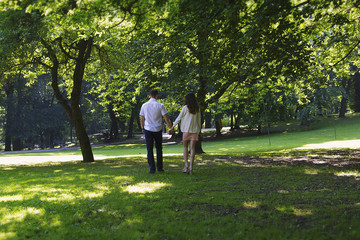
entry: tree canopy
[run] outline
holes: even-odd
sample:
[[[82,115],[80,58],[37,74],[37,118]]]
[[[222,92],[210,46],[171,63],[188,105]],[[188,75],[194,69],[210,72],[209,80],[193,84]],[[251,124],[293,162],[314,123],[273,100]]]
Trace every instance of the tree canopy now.
[[[357,70],[359,45],[359,1],[317,0],[313,1],[287,0],[248,0],[244,1],[224,0],[152,0],[134,0],[118,1],[108,0],[56,1],[36,0],[14,1],[7,0],[0,2],[0,71],[3,89],[11,82],[16,82],[16,75],[21,74],[30,84],[39,84],[36,77],[50,73],[50,82],[57,101],[65,110],[75,127],[85,161],[93,161],[91,146],[83,119],[82,102],[83,91],[94,95],[91,99],[107,109],[114,125],[117,119],[130,119],[131,130],[140,104],[146,97],[146,92],[152,88],[159,88],[168,95],[166,102],[180,104],[185,93],[191,91],[196,93],[203,112],[211,111],[233,115],[245,124],[253,126],[300,116],[306,119],[318,109],[332,107],[322,101],[318,101],[319,97],[335,103],[337,97],[346,100],[357,91],[350,90],[356,78],[348,78]],[[84,81],[89,82],[85,88]]]

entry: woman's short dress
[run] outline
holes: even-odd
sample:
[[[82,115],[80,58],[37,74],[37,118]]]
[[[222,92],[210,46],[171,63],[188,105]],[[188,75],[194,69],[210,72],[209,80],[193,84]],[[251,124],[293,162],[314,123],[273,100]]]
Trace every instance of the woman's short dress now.
[[[183,140],[196,141],[198,141],[198,133],[191,133],[183,132]]]

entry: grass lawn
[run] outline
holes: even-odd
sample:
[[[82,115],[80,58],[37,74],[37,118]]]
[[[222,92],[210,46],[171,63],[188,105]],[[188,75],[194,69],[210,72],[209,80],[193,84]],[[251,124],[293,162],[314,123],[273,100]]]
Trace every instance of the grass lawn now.
[[[297,156],[291,161],[279,154],[279,159],[273,155],[267,158],[206,155],[198,156],[195,173],[189,176],[180,172],[183,162],[179,156],[166,157],[166,173],[148,174],[146,159],[141,157],[121,158],[109,161],[100,161],[90,164],[76,162],[33,166],[0,167],[1,188],[0,193],[0,239],[360,239],[360,176],[358,163],[340,167],[327,163],[319,164],[305,161]],[[343,154],[338,161],[343,161]],[[316,159],[313,153],[311,159]]]
[[[324,143],[333,141],[356,140],[360,140],[360,115],[353,115],[345,119],[324,118],[321,122],[314,124],[309,128],[295,128],[297,131],[285,131],[278,133],[265,134],[258,136],[219,139],[215,141],[209,141],[203,142],[203,149],[208,154],[226,154],[244,155],[283,151],[290,151],[296,148],[302,147],[308,144],[313,144]],[[144,144],[122,144],[118,145],[109,145],[98,147],[93,147],[93,152],[95,156],[103,157],[126,156],[133,155],[140,156],[138,155],[146,156],[146,148]],[[5,152],[0,153],[0,157],[33,156],[44,156],[81,155],[80,149],[73,150],[51,151],[42,152],[18,153]],[[164,154],[182,154],[182,144],[168,144],[163,147]]]
[[[141,156],[121,157],[109,160],[99,160],[94,163],[71,162],[63,163],[51,163],[28,166],[0,166],[0,239],[265,239],[360,239],[360,150],[346,150],[298,151],[293,149],[309,143],[319,143],[335,140],[333,133],[336,126],[337,140],[360,139],[358,118],[345,120],[334,125],[331,123],[321,128],[316,128],[308,132],[281,133],[271,135],[271,146],[266,136],[220,140],[215,142],[204,142],[204,148],[207,154],[197,156],[196,164],[193,175],[182,174],[180,170],[183,166],[182,156],[166,156],[165,161],[165,173],[148,174],[146,158]],[[143,153],[143,145],[131,145],[132,149],[121,146],[111,146],[95,148],[94,153],[100,155],[111,156]],[[173,145],[164,147],[164,153],[181,153],[181,145]],[[49,157],[64,154],[60,152],[46,153]],[[77,151],[65,153],[77,154]]]

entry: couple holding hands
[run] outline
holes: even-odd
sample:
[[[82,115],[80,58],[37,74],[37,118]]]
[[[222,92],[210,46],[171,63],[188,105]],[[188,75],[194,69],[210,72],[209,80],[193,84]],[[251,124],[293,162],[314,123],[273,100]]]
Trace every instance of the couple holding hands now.
[[[158,90],[154,89],[149,92],[150,100],[142,105],[140,112],[140,122],[142,131],[145,135],[147,150],[147,157],[150,170],[150,174],[155,173],[156,167],[159,172],[163,172],[162,136],[162,117],[164,117],[166,123],[170,128],[169,133],[174,134],[174,128],[180,121],[180,127],[183,134],[183,150],[185,165],[181,172],[192,174],[195,155],[195,145],[198,140],[198,136],[201,129],[201,116],[198,103],[194,94],[190,93],[185,96],[184,105],[179,115],[176,119],[173,126],[171,123],[164,105],[158,102],[157,99],[159,94]],[[154,143],[156,149],[157,161],[155,167],[154,155],[153,151]],[[188,148],[190,145],[190,164],[188,164],[189,152]]]

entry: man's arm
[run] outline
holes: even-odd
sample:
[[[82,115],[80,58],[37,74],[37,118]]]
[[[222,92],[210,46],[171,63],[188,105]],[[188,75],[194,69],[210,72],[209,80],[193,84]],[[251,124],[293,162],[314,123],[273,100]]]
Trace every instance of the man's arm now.
[[[140,115],[140,123],[142,131],[143,134],[145,132],[144,128],[145,122],[145,117]]]
[[[168,116],[169,115],[165,114],[164,117],[165,120],[167,125],[169,128],[170,129],[173,127],[171,121]],[[172,130],[168,132],[170,132],[172,135],[173,131],[174,130]]]

